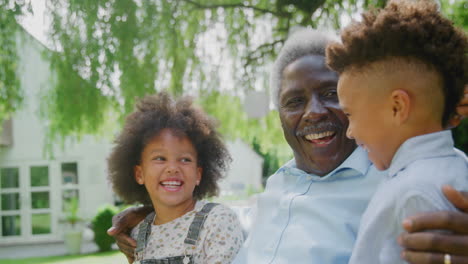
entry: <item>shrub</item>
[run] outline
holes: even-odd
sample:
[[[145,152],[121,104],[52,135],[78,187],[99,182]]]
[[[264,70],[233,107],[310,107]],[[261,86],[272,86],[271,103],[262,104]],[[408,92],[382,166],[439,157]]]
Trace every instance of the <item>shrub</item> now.
[[[112,217],[119,211],[115,206],[107,205],[98,210],[98,212],[92,221],[92,229],[94,232],[94,241],[98,247],[100,252],[109,251],[111,250],[111,247],[114,242],[114,238],[108,235],[106,231],[112,226]]]

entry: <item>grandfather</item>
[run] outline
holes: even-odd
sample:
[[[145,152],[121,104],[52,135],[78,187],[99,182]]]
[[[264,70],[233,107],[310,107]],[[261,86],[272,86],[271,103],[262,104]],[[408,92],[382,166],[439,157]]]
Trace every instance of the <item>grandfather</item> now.
[[[252,208],[252,215],[255,219],[245,243],[234,263],[347,263],[354,244],[361,215],[382,176],[382,172],[378,172],[369,161],[366,153],[345,135],[349,121],[339,107],[336,90],[338,75],[325,67],[325,47],[331,41],[337,41],[334,35],[310,30],[299,30],[289,38],[276,60],[272,74],[272,86],[285,137],[294,152],[294,158],[269,178],[264,193],[259,195],[256,207]],[[468,250],[468,237],[441,235],[430,233],[420,233],[415,237],[410,237],[404,240],[420,250],[414,263],[432,263],[428,260],[439,260],[440,253],[432,253],[424,251],[444,252],[453,254],[452,260],[456,259],[460,249]],[[443,219],[446,213],[437,212],[430,215],[430,220],[426,217],[415,219],[413,223],[427,223],[429,227],[434,224],[439,229],[446,229],[468,234],[468,217],[461,213],[453,216],[457,225],[446,224],[438,219]],[[121,231],[137,220],[135,214],[119,215],[120,220],[110,232],[118,241],[119,246],[129,256],[134,245]],[[430,241],[443,241],[442,246],[434,245]],[[458,206],[468,206],[461,201]],[[451,194],[461,199],[456,192]]]

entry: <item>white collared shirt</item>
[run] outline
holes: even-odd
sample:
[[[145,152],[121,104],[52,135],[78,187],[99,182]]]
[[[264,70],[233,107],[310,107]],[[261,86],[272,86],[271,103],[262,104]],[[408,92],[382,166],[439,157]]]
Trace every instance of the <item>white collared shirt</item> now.
[[[371,165],[364,150],[357,148],[340,166],[325,176],[321,177],[307,173],[297,168],[294,160],[290,161],[269,178],[264,193],[260,193],[255,210],[255,218],[248,237],[234,263],[239,264],[293,263],[339,264],[348,263],[356,237],[361,216],[382,177],[378,171]]]
[[[458,189],[468,190],[468,162],[465,154],[453,148],[452,136],[450,131],[443,131],[410,138],[400,146],[392,161],[388,173],[378,188],[363,216],[356,245],[351,258],[350,264],[372,264],[370,263],[391,264],[406,263],[400,258],[401,250],[396,240],[398,235],[404,231],[401,224],[406,217],[417,213],[441,210],[456,210],[452,204],[447,200],[441,191],[441,187],[445,184],[449,184]]]

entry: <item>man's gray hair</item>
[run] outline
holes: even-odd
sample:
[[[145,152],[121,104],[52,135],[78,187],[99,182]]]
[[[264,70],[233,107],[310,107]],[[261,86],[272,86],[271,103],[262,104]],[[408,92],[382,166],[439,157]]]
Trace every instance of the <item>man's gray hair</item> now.
[[[329,31],[323,31],[307,28],[300,28],[292,33],[288,38],[280,52],[275,62],[271,71],[270,80],[271,93],[273,101],[276,107],[279,108],[279,94],[283,77],[283,71],[286,66],[298,59],[304,56],[311,55],[320,55],[325,56],[326,46],[331,42],[340,42],[339,38],[333,33]]]

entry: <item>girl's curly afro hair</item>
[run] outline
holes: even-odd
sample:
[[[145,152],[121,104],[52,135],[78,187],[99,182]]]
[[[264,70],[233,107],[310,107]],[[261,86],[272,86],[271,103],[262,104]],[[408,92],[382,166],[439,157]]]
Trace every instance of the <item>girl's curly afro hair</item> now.
[[[231,159],[219,133],[215,129],[215,122],[202,110],[193,106],[190,98],[184,97],[174,100],[166,93],[158,94],[144,97],[136,106],[136,111],[127,116],[124,128],[116,138],[113,150],[108,159],[108,176],[116,194],[128,203],[139,203],[151,205],[151,200],[144,186],[138,184],[134,178],[134,166],[140,163],[141,154],[146,144],[163,129],[168,128],[180,135],[188,137],[196,149],[198,157],[198,165],[203,169],[201,182],[195,189],[193,195],[195,199],[216,195],[218,191],[218,181],[222,176]]]

